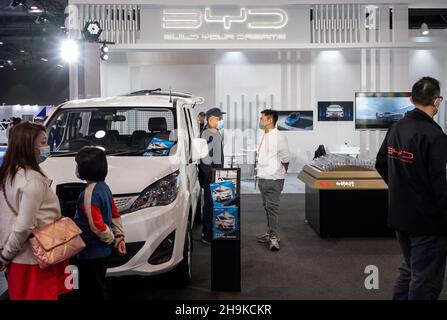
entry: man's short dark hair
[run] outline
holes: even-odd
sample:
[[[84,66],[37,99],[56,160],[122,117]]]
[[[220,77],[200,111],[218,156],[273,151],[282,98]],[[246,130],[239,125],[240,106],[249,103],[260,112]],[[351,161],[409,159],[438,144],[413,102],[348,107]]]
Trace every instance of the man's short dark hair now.
[[[203,112],[201,112],[197,115],[204,117],[205,117],[206,113],[205,115],[205,112],[201,111]]]
[[[278,120],[278,112],[275,110],[270,109],[266,109],[262,111],[261,110],[261,115],[262,114],[272,119],[274,124],[275,126]]]
[[[22,122],[20,121],[23,120],[19,117],[13,117],[12,120],[13,125],[16,125]]]
[[[82,180],[95,181],[104,181],[107,175],[108,170],[108,166],[105,152],[98,147],[90,146],[86,146],[81,149],[76,155],[75,160],[78,166],[78,171],[79,175]]]
[[[412,88],[412,94],[411,92],[412,98],[414,103],[425,106],[432,105],[434,101],[440,94],[440,82],[434,78],[428,77],[423,77],[414,84]]]

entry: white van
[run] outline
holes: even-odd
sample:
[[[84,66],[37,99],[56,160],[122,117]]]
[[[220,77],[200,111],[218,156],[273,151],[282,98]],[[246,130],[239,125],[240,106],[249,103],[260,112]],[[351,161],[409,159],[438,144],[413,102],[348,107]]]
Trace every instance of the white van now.
[[[137,92],[126,96],[70,101],[59,106],[45,123],[52,151],[50,156],[42,165],[43,169],[53,181],[52,185],[60,200],[63,216],[74,216],[78,196],[85,186],[75,175],[75,154],[84,146],[93,145],[103,147],[106,153],[109,167],[106,182],[112,191],[124,225],[128,253],[125,257],[112,256],[109,263],[108,276],[140,275],[154,275],[173,270],[180,283],[187,284],[191,276],[191,254],[192,246],[191,231],[195,216],[201,210],[200,197],[201,192],[198,180],[198,161],[208,153],[206,140],[199,138],[199,129],[193,110],[194,104],[202,102],[203,98],[196,98],[189,94],[162,91],[158,89]]]

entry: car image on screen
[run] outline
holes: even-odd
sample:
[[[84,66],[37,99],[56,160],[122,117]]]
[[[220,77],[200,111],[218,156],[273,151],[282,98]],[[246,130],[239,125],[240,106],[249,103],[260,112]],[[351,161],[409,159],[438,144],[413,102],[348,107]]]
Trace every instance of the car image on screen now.
[[[344,109],[339,105],[331,105],[327,108],[326,113],[326,117],[329,118],[343,118],[344,116]]]
[[[397,121],[403,118],[404,115],[401,113],[385,112],[383,113],[376,113],[376,118],[377,120],[388,121]]]
[[[410,100],[411,92],[362,92],[360,93],[356,93],[355,106],[355,123],[356,129],[388,129],[392,123],[396,122],[402,119],[408,111],[415,109]]]

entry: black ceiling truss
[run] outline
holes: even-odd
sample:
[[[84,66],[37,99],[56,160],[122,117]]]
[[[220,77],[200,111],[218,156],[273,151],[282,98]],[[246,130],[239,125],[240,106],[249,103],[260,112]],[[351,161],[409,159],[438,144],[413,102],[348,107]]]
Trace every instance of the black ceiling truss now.
[[[68,0],[22,0],[23,5],[19,5],[15,7],[10,7],[12,0],[0,0],[0,41],[4,43],[0,47],[0,61],[5,61],[12,60],[14,64],[14,68],[23,65],[46,63],[40,59],[56,55],[59,49],[54,47],[65,34],[64,24],[66,19],[65,8],[68,4]],[[32,6],[37,6],[43,12],[32,13],[30,10]]]

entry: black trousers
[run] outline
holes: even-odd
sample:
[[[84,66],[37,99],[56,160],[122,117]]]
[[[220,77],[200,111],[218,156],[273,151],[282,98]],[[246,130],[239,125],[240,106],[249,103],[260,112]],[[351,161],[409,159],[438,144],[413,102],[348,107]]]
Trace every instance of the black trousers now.
[[[105,278],[109,256],[104,258],[90,259],[79,259],[77,262],[79,273],[79,288],[80,298],[83,300],[104,300],[106,297],[106,287]]]
[[[408,234],[397,231],[396,233],[402,252],[405,261],[399,269],[400,273],[395,283],[393,299],[398,300],[434,300],[438,299],[443,287],[446,264],[447,252],[447,235],[437,235],[423,236]]]

